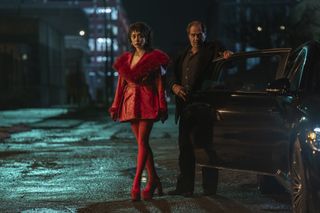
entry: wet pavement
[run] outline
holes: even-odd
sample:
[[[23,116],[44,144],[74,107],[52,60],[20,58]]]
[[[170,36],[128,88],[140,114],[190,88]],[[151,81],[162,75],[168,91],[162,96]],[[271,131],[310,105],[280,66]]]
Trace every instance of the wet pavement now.
[[[208,212],[265,213],[269,212],[284,213],[291,213],[289,200],[285,195],[262,196],[257,189],[256,175],[229,171],[221,171],[217,196],[203,196],[201,189],[201,177],[198,167],[195,196],[191,198],[165,195],[161,197],[156,196],[153,201],[130,202],[130,190],[135,170],[135,162],[137,147],[128,124],[122,124],[111,122],[104,109],[90,108],[79,110],[64,107],[52,109],[35,109],[4,111],[0,112],[0,212]],[[178,149],[177,144],[177,127],[173,121],[173,114],[171,114],[166,124],[156,123],[151,134],[151,145],[153,149],[157,168],[165,192],[174,189],[177,170]],[[143,184],[145,186],[146,178],[144,173]]]

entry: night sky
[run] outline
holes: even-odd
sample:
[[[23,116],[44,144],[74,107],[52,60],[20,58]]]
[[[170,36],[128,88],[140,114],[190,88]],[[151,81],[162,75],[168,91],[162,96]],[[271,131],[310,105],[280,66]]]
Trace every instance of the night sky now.
[[[174,52],[185,45],[187,41],[187,36],[185,30],[187,24],[194,19],[206,22],[208,16],[210,0],[186,0],[182,1],[168,0],[123,0],[122,2],[127,14],[130,23],[138,21],[146,22],[153,29],[153,43],[155,47],[171,53]]]

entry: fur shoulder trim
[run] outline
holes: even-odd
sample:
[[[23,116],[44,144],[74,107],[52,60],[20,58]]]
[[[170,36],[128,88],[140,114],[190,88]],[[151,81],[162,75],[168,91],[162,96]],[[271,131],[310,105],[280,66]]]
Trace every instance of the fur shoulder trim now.
[[[160,66],[167,66],[169,62],[169,58],[167,54],[166,54],[160,50],[155,49],[150,52],[145,53],[142,57],[133,68],[130,68],[130,64],[132,56],[132,53],[128,52],[126,52],[119,57],[115,62],[113,66],[118,72],[121,76],[130,81],[138,82],[140,80],[151,73],[160,69]]]
[[[113,65],[113,68],[118,71],[121,66],[126,63],[130,63],[130,61],[129,61],[131,57],[131,52],[125,52],[117,58]]]

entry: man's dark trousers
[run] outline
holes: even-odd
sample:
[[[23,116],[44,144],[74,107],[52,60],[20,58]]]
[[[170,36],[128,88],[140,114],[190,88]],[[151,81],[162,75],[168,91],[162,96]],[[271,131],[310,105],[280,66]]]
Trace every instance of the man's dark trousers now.
[[[179,126],[179,149],[180,153],[179,158],[179,164],[180,172],[177,183],[177,190],[184,192],[194,192],[195,172],[195,159],[194,150],[192,142],[192,136],[191,131],[192,133],[194,127],[199,121],[192,116],[191,117],[187,110],[183,110],[180,117]],[[203,189],[205,194],[215,194],[217,189],[218,174],[218,170],[213,168],[202,167],[202,183]]]

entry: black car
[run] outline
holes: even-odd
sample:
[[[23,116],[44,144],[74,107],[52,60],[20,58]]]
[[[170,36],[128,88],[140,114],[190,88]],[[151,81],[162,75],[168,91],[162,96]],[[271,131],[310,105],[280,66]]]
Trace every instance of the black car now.
[[[228,59],[218,59],[214,61],[214,69],[210,78],[203,83],[201,90],[192,94],[192,104],[186,109],[196,122],[196,128],[193,132],[196,161],[201,166],[252,172],[257,173],[260,177],[260,190],[268,189],[268,177],[275,177],[289,192],[292,199],[292,209],[294,213],[320,212],[320,70],[320,43],[311,40],[295,50],[288,48],[278,48],[248,52],[236,53]]]

